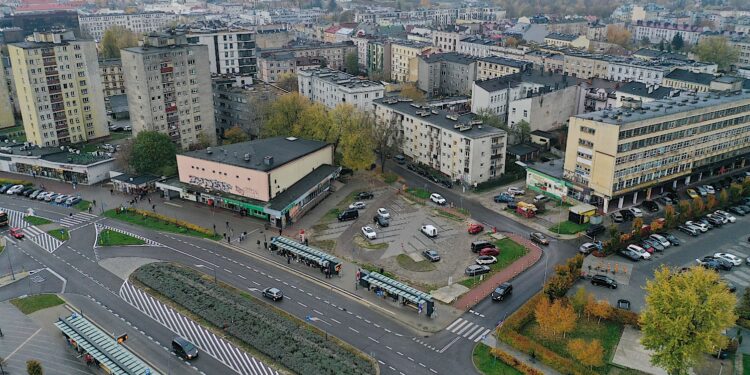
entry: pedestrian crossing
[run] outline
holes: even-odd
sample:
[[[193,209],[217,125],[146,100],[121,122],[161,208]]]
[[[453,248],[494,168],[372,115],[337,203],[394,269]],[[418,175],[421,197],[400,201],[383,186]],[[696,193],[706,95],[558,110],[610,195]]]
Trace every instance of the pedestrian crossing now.
[[[14,228],[12,227],[24,228],[31,225],[23,219],[27,214],[23,212],[19,211],[6,209],[1,207],[0,210],[7,213],[9,221],[9,227]]]
[[[96,239],[95,243],[98,244],[99,240],[100,233],[105,230],[109,230],[123,234],[140,239],[146,243],[143,245],[127,245],[130,246],[143,246],[164,247],[164,245],[160,243],[145,237],[129,232],[125,231],[121,229],[99,224],[95,224],[96,232]]]
[[[71,216],[67,216],[59,220],[61,226],[68,228],[76,226],[87,222],[95,219],[98,217],[95,215],[83,212],[81,212]]]
[[[24,234],[26,238],[30,239],[31,241],[50,253],[52,253],[63,244],[63,242],[43,231],[35,226],[30,226],[23,229]]]
[[[126,281],[121,287],[119,293],[121,298],[134,307],[172,331],[193,343],[206,353],[224,364],[239,374],[257,375],[278,374],[278,372],[241,350],[231,343],[217,336],[210,331],[162,303]]]
[[[478,342],[485,338],[486,336],[491,330],[487,328],[469,321],[462,318],[458,318],[445,329],[461,337],[465,338],[470,341]]]

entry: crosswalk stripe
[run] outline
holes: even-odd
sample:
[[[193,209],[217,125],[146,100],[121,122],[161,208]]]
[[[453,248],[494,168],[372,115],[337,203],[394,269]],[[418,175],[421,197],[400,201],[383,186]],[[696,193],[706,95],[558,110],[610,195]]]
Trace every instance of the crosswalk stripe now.
[[[739,278],[732,274],[726,274],[728,275],[724,275],[724,277],[731,281],[732,281],[744,287],[748,287],[750,284],[750,282],[743,280]]]
[[[474,324],[470,322],[468,325],[467,325],[462,329],[458,332],[456,332],[457,335],[461,335],[468,329],[474,326]]]
[[[477,336],[474,342],[478,342],[479,341],[488,334],[491,330],[492,329],[486,329],[481,335]]]
[[[735,270],[735,271],[731,273],[734,275],[741,276],[741,277],[750,281],[750,273],[746,271],[742,270]]]
[[[735,248],[732,252],[737,256],[739,257],[746,258],[748,255],[745,253],[737,250],[736,246]]]
[[[477,328],[471,335],[467,337],[467,335],[469,335],[469,332],[468,332],[463,336],[468,338],[468,340],[473,340],[476,335],[481,332],[484,328],[485,327],[479,326]]]
[[[456,333],[462,328],[462,327],[468,323],[469,324],[470,324],[467,320],[463,320],[460,324],[450,331]]]
[[[72,227],[89,221],[98,217],[95,215],[81,212],[74,215],[65,217],[59,220],[61,226],[66,227]]]
[[[462,318],[458,318],[458,319],[454,321],[451,325],[450,325],[445,329],[451,331],[454,326],[463,320]]]
[[[742,241],[738,243],[740,245],[747,248],[750,248],[750,243],[743,241]]]

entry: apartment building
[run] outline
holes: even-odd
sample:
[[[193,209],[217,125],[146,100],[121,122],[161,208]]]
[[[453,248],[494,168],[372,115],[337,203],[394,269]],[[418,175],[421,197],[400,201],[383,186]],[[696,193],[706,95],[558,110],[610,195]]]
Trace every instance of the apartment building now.
[[[588,49],[590,43],[588,39],[585,35],[571,34],[555,33],[551,33],[544,37],[544,43],[550,45],[562,48]]]
[[[85,35],[100,41],[107,29],[116,26],[121,26],[137,34],[141,34],[159,31],[178,20],[178,15],[173,13],[159,12],[145,12],[147,13],[119,14],[114,14],[110,13],[104,14],[79,14],[78,19],[81,32]]]
[[[563,73],[579,78],[585,79],[594,78],[608,78],[608,73],[609,64],[605,58],[601,55],[596,55],[585,53],[574,53],[568,52],[564,54],[563,63]]]
[[[436,48],[443,52],[456,52],[458,49],[458,44],[461,38],[465,37],[470,33],[470,29],[465,26],[453,25],[442,29],[432,31],[432,45]]]
[[[145,37],[142,46],[123,49],[121,53],[128,104],[131,114],[131,120],[134,134],[144,131],[156,131],[166,134],[182,149],[187,149],[198,142],[198,137],[202,133],[214,143],[216,135],[213,98],[211,94],[211,75],[209,69],[208,48],[204,45],[188,45],[185,34],[173,33],[154,33]]]
[[[474,185],[503,175],[505,170],[505,153],[507,145],[507,133],[497,128],[485,126],[471,114],[458,116],[445,111],[417,105],[406,99],[386,98],[374,101],[376,120],[388,123],[395,123],[401,132],[403,141],[403,154],[415,162],[421,163],[441,172],[453,181],[459,181],[468,185]]]
[[[745,68],[750,68],[750,37],[745,37],[741,37],[729,39],[729,44],[738,50],[738,57],[735,66]]]
[[[472,21],[498,21],[505,18],[506,11],[499,8],[489,7],[468,7],[444,8],[426,8],[409,11],[383,10],[363,9],[356,12],[354,22],[369,22],[377,24],[393,24],[403,22],[407,19],[410,24],[416,24],[423,20],[435,26],[441,26],[455,24],[457,20]]]
[[[91,41],[76,40],[71,31],[51,33],[35,33],[24,42],[9,44],[8,50],[12,66],[14,81],[28,141],[40,146],[55,146],[83,142],[109,135],[106,119],[105,109],[95,43]]]
[[[565,19],[567,18],[554,19],[550,20],[546,25],[548,32],[553,33],[567,34],[578,35],[586,35],[587,31],[589,27],[589,21],[585,18],[573,18]]]
[[[426,43],[403,40],[395,40],[390,42],[390,66],[391,72],[390,79],[397,82],[416,82],[418,79],[418,61],[417,56],[430,50],[431,46]]]
[[[675,69],[664,77],[663,85],[668,87],[699,92],[708,92],[710,89],[711,82],[716,78],[714,74],[693,72],[681,69]]]
[[[637,42],[646,38],[650,43],[657,44],[663,41],[670,44],[676,34],[680,34],[683,40],[686,45],[692,45],[698,42],[703,29],[697,25],[677,24],[667,22],[651,21],[638,21],[632,26],[633,34],[633,39]]]
[[[327,67],[338,70],[346,70],[346,56],[351,53],[357,54],[357,47],[350,41],[331,44],[303,44],[282,48],[264,49],[259,51],[260,58],[279,53],[291,53],[294,57],[313,58],[320,59],[326,62]]]
[[[390,65],[391,61],[390,54],[390,42],[378,41],[370,41],[367,45],[366,70],[369,77],[379,77],[382,79],[386,79],[390,77]]]
[[[225,77],[215,76],[212,80],[214,103],[214,110],[215,124],[219,135],[223,135],[226,130],[235,127],[240,127],[253,139],[259,138],[265,108],[274,100],[287,92],[273,85],[263,82],[256,81],[251,84],[241,84],[233,77]]]
[[[11,102],[11,93],[6,82],[7,82],[4,65],[2,56],[0,59],[0,129],[15,126],[14,112],[12,103]]]
[[[99,60],[99,73],[101,78],[104,96],[108,97],[125,94],[125,88],[122,67],[122,61],[119,59],[106,59],[104,60]]]
[[[477,70],[476,79],[481,80],[499,77],[516,73],[522,72],[528,69],[532,68],[533,64],[527,61],[512,59],[496,56],[487,56],[489,57],[480,58],[477,63]]]
[[[350,104],[363,111],[372,110],[372,100],[384,97],[385,89],[381,83],[359,78],[344,72],[326,68],[318,68],[299,72],[298,77],[299,93],[313,101],[320,103],[331,109],[342,103]]]
[[[271,83],[275,83],[285,76],[291,75],[295,75],[304,70],[313,69],[326,65],[325,59],[318,57],[296,57],[292,52],[278,52],[280,53],[266,54],[258,58],[258,79],[264,82]]]
[[[211,74],[222,75],[231,75],[249,78],[243,84],[252,84],[252,78],[256,77],[257,71],[255,32],[250,30],[237,29],[221,25],[217,27],[192,28],[187,34],[187,43],[197,45],[204,45],[208,47],[208,57]]]
[[[512,56],[521,59],[527,51],[523,49],[510,48],[502,46],[502,42],[499,40],[488,39],[477,36],[463,37],[457,44],[457,53],[478,57],[485,57],[493,55],[504,56]]]
[[[426,92],[429,96],[440,95],[471,95],[472,85],[476,78],[476,58],[466,55],[452,52],[450,53],[444,53],[418,56],[418,76],[417,87],[421,90]]]
[[[688,97],[652,101],[639,107],[600,111],[576,116],[570,119],[564,167],[564,177],[573,184],[579,198],[600,204],[606,213],[611,202],[617,198],[617,207],[621,209],[626,199],[634,204],[640,199],[649,199],[666,188],[674,188],[709,175],[720,173],[744,166],[750,147],[750,92],[736,91],[719,94],[698,94]]]

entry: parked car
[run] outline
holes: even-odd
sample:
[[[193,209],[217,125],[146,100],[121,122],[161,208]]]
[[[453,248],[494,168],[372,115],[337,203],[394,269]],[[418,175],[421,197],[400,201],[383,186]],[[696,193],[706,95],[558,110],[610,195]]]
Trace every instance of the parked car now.
[[[520,195],[525,195],[525,190],[521,188],[514,187],[510,187],[507,189],[507,193],[513,195],[513,196]]]
[[[715,227],[719,227],[723,225],[724,223],[724,219],[722,218],[716,217],[710,214],[707,214],[705,218],[711,225]]]
[[[15,185],[9,188],[6,192],[7,195],[13,195],[24,188],[24,185],[22,185],[18,184],[20,185]]]
[[[176,355],[185,360],[190,360],[198,357],[198,351],[197,347],[190,342],[185,339],[178,336],[173,339],[172,344],[172,348]]]
[[[739,216],[745,216],[746,214],[746,212],[738,206],[733,206],[727,209],[730,212],[735,214]]]
[[[693,227],[704,233],[708,231],[709,229],[708,225],[704,223],[696,221],[686,221],[685,224],[686,226]]]
[[[683,232],[692,236],[697,236],[701,233],[700,230],[694,227],[685,225],[681,225],[677,227],[677,229]]]
[[[493,256],[485,255],[483,256],[479,256],[475,261],[476,264],[483,265],[493,264],[497,262],[497,258]]]
[[[688,189],[687,188],[686,193],[691,199],[694,198],[700,197],[700,196],[696,190],[692,189]]]
[[[651,258],[651,254],[648,252],[642,247],[637,245],[631,244],[632,245],[628,245],[626,249],[631,251],[639,255],[641,259],[648,260]]]
[[[40,189],[38,189],[31,193],[29,196],[30,199],[36,199],[36,197],[40,194],[44,192],[44,190]]]
[[[702,187],[706,192],[708,194],[715,194],[716,192],[713,186],[709,185],[703,185]]]
[[[15,185],[9,184],[5,184],[0,187],[0,193],[4,193],[9,189]]]
[[[486,247],[482,249],[479,252],[480,255],[497,256],[498,256],[500,251],[495,247]]]
[[[49,192],[45,191],[46,192],[41,193],[38,195],[37,195],[36,199],[41,201],[46,199],[47,196],[51,194],[53,194],[53,192]]]
[[[355,199],[360,200],[365,200],[374,198],[374,194],[373,193],[368,191],[363,191],[365,192],[358,192],[360,193],[356,194]]]
[[[595,244],[590,242],[586,242],[579,247],[579,252],[583,253],[584,254],[588,254],[597,249],[598,248]]]
[[[30,193],[35,189],[32,187],[24,187],[24,188],[17,191],[16,194],[17,195],[22,196],[27,193],[31,194]]]
[[[481,233],[484,229],[484,227],[480,224],[472,223],[474,224],[470,224],[468,228],[468,233],[471,234],[476,234]]]
[[[492,292],[491,297],[493,301],[503,301],[507,297],[509,297],[512,293],[513,288],[511,283],[505,282],[501,284]]]
[[[277,288],[266,288],[262,291],[262,295],[267,298],[272,299],[270,300],[277,301],[283,299],[283,293]]]
[[[360,210],[366,208],[366,204],[364,202],[358,201],[353,203],[348,206],[349,209],[355,209]]]
[[[657,200],[655,200],[663,205],[673,205],[674,203],[674,201],[670,198],[666,196],[664,196],[657,198]]]
[[[424,234],[431,238],[437,237],[438,233],[437,228],[432,225],[423,225],[420,230]]]
[[[431,262],[436,262],[440,260],[441,259],[439,254],[434,250],[429,249],[423,251],[422,254],[425,258]]]
[[[383,217],[387,219],[390,219],[390,214],[386,208],[378,208],[377,213],[377,215]]]
[[[379,215],[377,215],[373,217],[373,223],[381,227],[388,227],[389,225],[389,219],[383,217]]]
[[[653,201],[649,200],[646,200],[641,203],[641,204],[644,208],[650,212],[657,212],[659,209],[658,205]]]
[[[704,266],[708,263],[714,262],[718,264],[718,267],[714,267],[712,266],[707,268],[711,268],[719,270],[726,270],[728,271],[732,269],[734,265],[730,262],[724,259],[711,256],[706,256],[700,259],[696,259],[696,262],[700,265]]]
[[[493,197],[494,202],[499,203],[507,203],[514,202],[515,198],[511,195],[507,193],[502,193]]]
[[[376,239],[377,235],[373,228],[369,226],[363,226],[361,229],[362,233],[366,239],[371,240]]]
[[[652,247],[655,251],[664,251],[665,247],[659,241],[651,239],[652,238],[648,238],[641,241],[645,244],[647,244]]]
[[[636,207],[630,207],[628,210],[632,213],[634,217],[642,217],[643,215],[643,211]]]
[[[659,234],[652,234],[648,237],[653,241],[658,242],[663,248],[667,248],[672,244],[665,237]]]
[[[661,235],[668,240],[671,245],[674,246],[680,246],[681,242],[677,237],[669,233],[662,233]]]
[[[447,203],[446,199],[441,196],[440,194],[436,193],[432,193],[430,196],[430,200],[435,203],[439,205],[444,205]]]
[[[736,222],[736,217],[735,217],[727,212],[722,210],[718,210],[713,214],[719,215],[724,217],[729,221],[727,222],[732,223]]]
[[[40,189],[30,188],[25,190],[24,189],[23,195],[24,197],[28,197],[36,191]]]
[[[477,241],[473,241],[471,244],[471,251],[475,253],[476,253],[483,249],[487,247],[495,247],[495,245],[487,241],[483,240],[479,240]]]
[[[630,221],[634,219],[635,217],[633,213],[629,210],[625,209],[626,210],[620,210],[619,212],[623,217],[625,222],[626,221]]]
[[[531,233],[530,233],[529,237],[531,241],[542,245],[549,245],[549,240],[542,233],[538,232],[533,232]]]
[[[490,272],[490,267],[485,265],[471,265],[466,268],[465,273],[468,276],[476,276]]]
[[[613,222],[617,223],[624,222],[624,217],[618,210],[610,215],[613,221]]]
[[[65,205],[70,206],[72,206],[78,204],[82,199],[78,197],[70,197],[66,200]]]
[[[593,285],[604,286],[612,289],[616,289],[618,285],[616,281],[613,279],[607,276],[603,275],[594,275],[591,280],[591,284]]]
[[[618,255],[620,255],[630,260],[634,261],[638,261],[642,258],[640,254],[628,249],[623,249],[618,252]]]
[[[51,193],[47,195],[46,195],[43,201],[50,202],[54,201],[55,198],[61,194],[55,193]]]
[[[606,228],[601,224],[592,224],[586,229],[586,233],[589,237],[593,237],[597,235],[605,232]]]
[[[541,195],[539,195],[535,196],[533,202],[536,203],[543,203],[549,201],[550,199],[548,196],[539,194]]]
[[[400,154],[398,154],[393,157],[394,161],[398,164],[403,164],[406,162],[406,158],[402,155]]]
[[[68,195],[63,194],[56,196],[54,202],[60,204],[60,203],[64,203],[69,197],[69,195]]]
[[[344,221],[355,220],[358,218],[359,214],[357,210],[355,209],[349,209],[342,212],[338,215],[338,221]]]
[[[717,258],[723,259],[731,263],[735,266],[738,266],[742,264],[742,259],[732,254],[719,252],[714,254],[714,257]]]
[[[698,186],[694,188],[702,198],[708,194],[706,190],[701,186]]]
[[[440,184],[449,189],[450,189],[453,187],[453,183],[449,180],[448,179],[444,179],[440,181]]]

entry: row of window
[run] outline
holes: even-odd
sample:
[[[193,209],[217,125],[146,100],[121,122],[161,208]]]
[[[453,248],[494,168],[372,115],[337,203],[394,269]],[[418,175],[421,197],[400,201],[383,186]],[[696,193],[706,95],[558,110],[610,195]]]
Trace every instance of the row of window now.
[[[750,115],[746,115],[713,123],[669,133],[664,134],[635,141],[625,143],[618,145],[618,152],[626,152],[679,139],[686,138],[698,134],[711,132],[728,127],[750,122]],[[721,133],[710,135],[699,139],[721,137]]]

